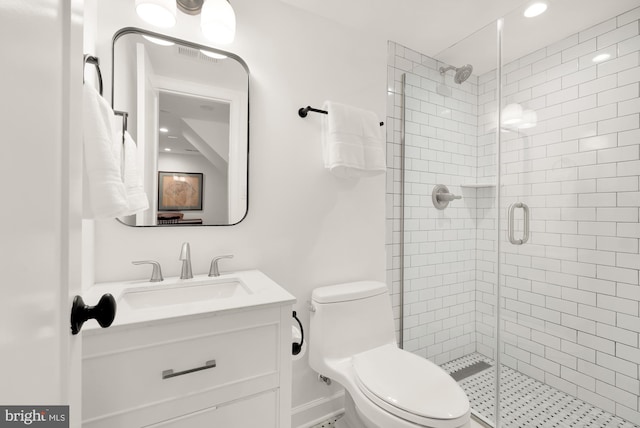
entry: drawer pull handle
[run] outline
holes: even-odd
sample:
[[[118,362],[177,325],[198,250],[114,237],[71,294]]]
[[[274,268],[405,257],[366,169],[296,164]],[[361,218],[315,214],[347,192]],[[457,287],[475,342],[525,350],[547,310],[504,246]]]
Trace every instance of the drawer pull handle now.
[[[206,362],[204,366],[194,368],[178,372],[175,372],[171,369],[162,371],[162,379],[167,379],[188,374],[191,373],[208,369],[215,368],[216,366],[216,360],[211,360]]]

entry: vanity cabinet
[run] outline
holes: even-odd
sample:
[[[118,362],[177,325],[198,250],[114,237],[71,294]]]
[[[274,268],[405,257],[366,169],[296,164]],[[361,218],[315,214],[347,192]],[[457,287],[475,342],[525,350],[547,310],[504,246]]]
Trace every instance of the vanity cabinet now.
[[[217,427],[234,428],[263,427],[290,428],[291,386],[291,304],[278,305],[158,320],[151,322],[123,325],[107,329],[86,331],[83,338],[83,428],[145,427],[182,428]]]

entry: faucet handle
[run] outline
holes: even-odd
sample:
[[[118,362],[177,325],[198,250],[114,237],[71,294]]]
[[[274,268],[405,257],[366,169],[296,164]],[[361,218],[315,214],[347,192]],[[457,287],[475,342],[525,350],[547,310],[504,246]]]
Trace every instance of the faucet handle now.
[[[147,260],[143,261],[132,261],[132,264],[136,265],[149,264],[153,265],[153,268],[151,277],[149,281],[150,282],[158,282],[163,281],[163,277],[160,264],[159,262],[151,260]]]
[[[215,277],[220,276],[220,274],[218,266],[218,262],[220,259],[227,258],[232,258],[235,256],[231,255],[224,255],[222,256],[214,257],[211,262],[210,269],[208,276],[211,277]]]

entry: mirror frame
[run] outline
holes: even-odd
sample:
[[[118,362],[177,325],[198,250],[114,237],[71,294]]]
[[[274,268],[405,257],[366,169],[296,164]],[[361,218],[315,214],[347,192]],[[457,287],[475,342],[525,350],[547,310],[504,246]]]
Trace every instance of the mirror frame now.
[[[126,226],[135,228],[172,227],[208,227],[212,226],[216,227],[233,226],[238,224],[246,218],[249,212],[249,198],[250,183],[249,179],[250,159],[250,88],[251,74],[245,61],[239,56],[233,53],[216,48],[187,41],[163,34],[150,31],[134,27],[126,27],[117,31],[112,38],[111,51],[111,108],[115,108],[114,104],[115,84],[115,44],[120,37],[130,34],[134,34],[145,35],[162,39],[194,49],[202,49],[224,55],[237,61],[243,67],[247,74],[247,134],[246,149],[247,153],[246,166],[246,209],[243,217],[234,223],[224,224],[193,224],[139,225],[131,225],[124,222],[119,218],[115,219],[120,223]]]

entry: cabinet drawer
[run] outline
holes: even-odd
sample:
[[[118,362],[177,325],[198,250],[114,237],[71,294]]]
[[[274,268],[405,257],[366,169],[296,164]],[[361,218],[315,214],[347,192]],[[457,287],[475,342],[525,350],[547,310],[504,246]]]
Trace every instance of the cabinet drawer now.
[[[270,428],[277,428],[276,421],[276,393],[273,391],[227,404],[209,408],[189,414],[144,427],[145,428],[196,428],[229,427],[247,428],[251,427]]]
[[[275,323],[247,328],[220,332],[150,344],[111,353],[93,355],[83,359],[83,419],[88,420],[101,416],[134,410],[145,406],[196,395],[219,388],[274,375],[278,369],[278,327]],[[215,366],[204,368],[208,361],[215,361]],[[167,370],[173,370],[173,376],[167,376]]]

